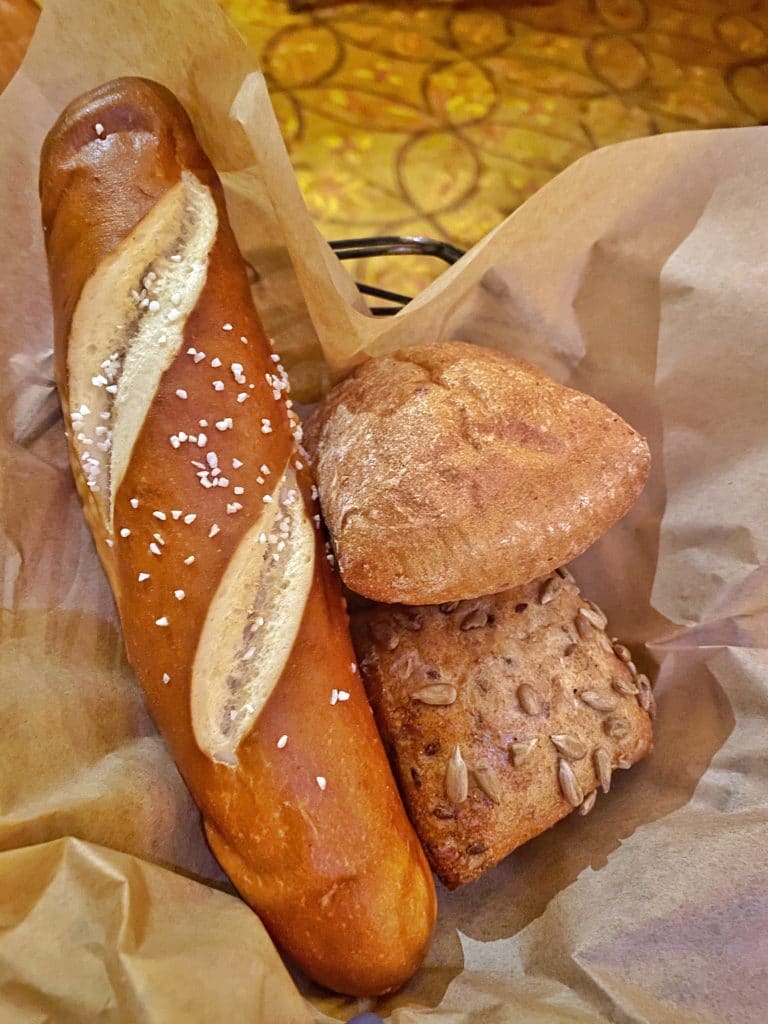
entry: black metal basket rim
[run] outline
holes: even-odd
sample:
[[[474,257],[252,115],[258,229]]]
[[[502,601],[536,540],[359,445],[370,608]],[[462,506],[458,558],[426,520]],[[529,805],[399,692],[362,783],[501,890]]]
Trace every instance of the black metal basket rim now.
[[[450,243],[422,236],[409,236],[383,235],[346,239],[333,240],[328,243],[340,260],[397,255],[422,255],[433,256],[442,260],[451,266],[464,255],[464,251]],[[363,283],[358,282],[357,286],[362,294],[386,300],[391,305],[369,307],[372,314],[376,316],[389,316],[394,315],[410,302],[412,297]]]

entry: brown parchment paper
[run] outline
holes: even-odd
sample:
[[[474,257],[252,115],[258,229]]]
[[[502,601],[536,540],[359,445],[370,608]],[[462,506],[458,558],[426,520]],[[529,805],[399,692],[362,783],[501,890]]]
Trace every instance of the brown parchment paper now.
[[[768,182],[768,129],[739,129],[638,140],[591,154],[544,188],[396,318],[373,321],[307,216],[253,59],[212,0],[48,0],[25,64],[0,100],[0,341],[2,618],[0,627],[0,1021],[226,1021],[278,1024],[306,1019],[305,1009],[255,916],[233,896],[203,841],[197,814],[151,722],[124,658],[114,609],[70,480],[51,377],[49,305],[36,193],[37,153],[52,120],[74,94],[121,73],[156,77],[180,95],[225,182],[235,230],[256,275],[255,291],[263,318],[289,364],[299,397],[308,401],[366,352],[455,336],[527,357],[557,378],[605,400],[650,438],[655,464],[647,490],[631,514],[575,564],[578,579],[658,682],[657,747],[650,760],[620,777],[588,818],[571,818],[528,845],[467,889],[441,895],[437,933],[426,964],[404,991],[374,1007],[396,1024],[609,1022],[663,1024],[763,1023],[768,1003],[768,572]],[[316,1021],[345,1020],[369,1004],[330,996],[298,979]]]

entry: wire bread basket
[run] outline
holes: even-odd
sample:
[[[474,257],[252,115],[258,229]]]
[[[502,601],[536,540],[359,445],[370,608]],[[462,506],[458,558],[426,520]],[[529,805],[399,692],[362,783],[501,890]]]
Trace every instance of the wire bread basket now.
[[[340,260],[398,255],[410,255],[433,256],[442,260],[449,265],[453,265],[464,255],[464,251],[449,243],[420,236],[372,236],[368,237],[329,241],[329,245]],[[405,305],[411,301],[411,297],[374,286],[358,282],[357,286],[361,294],[386,301],[387,305],[370,306],[371,313],[376,316],[391,316],[397,314]]]

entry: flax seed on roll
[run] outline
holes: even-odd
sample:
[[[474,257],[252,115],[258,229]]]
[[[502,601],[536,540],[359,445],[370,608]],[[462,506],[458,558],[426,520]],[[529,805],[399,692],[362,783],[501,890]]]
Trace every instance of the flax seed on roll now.
[[[306,438],[324,514],[344,582],[351,590],[377,601],[417,605],[469,599],[510,589],[542,576],[579,555],[627,512],[642,490],[651,463],[646,441],[616,414],[596,399],[558,384],[535,367],[502,354],[457,340],[404,349],[363,363],[325,398],[307,425]]]

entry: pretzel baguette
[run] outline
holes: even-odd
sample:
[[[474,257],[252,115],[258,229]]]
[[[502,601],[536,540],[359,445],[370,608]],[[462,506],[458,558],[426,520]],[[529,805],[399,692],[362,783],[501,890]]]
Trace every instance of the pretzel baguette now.
[[[220,182],[198,143],[186,113],[165,88],[142,79],[121,79],[98,88],[70,105],[50,133],[43,149],[40,186],[55,319],[57,375],[77,488],[117,602],[129,655],[157,721],[200,808],[212,849],[246,900],[256,909],[279,944],[317,981],[346,993],[371,995],[399,986],[417,969],[435,921],[432,875],[404,812],[357,673],[340,586],[327,561],[307,474],[295,442],[300,429],[287,399],[287,380],[254,311],[243,262],[229,226]]]

